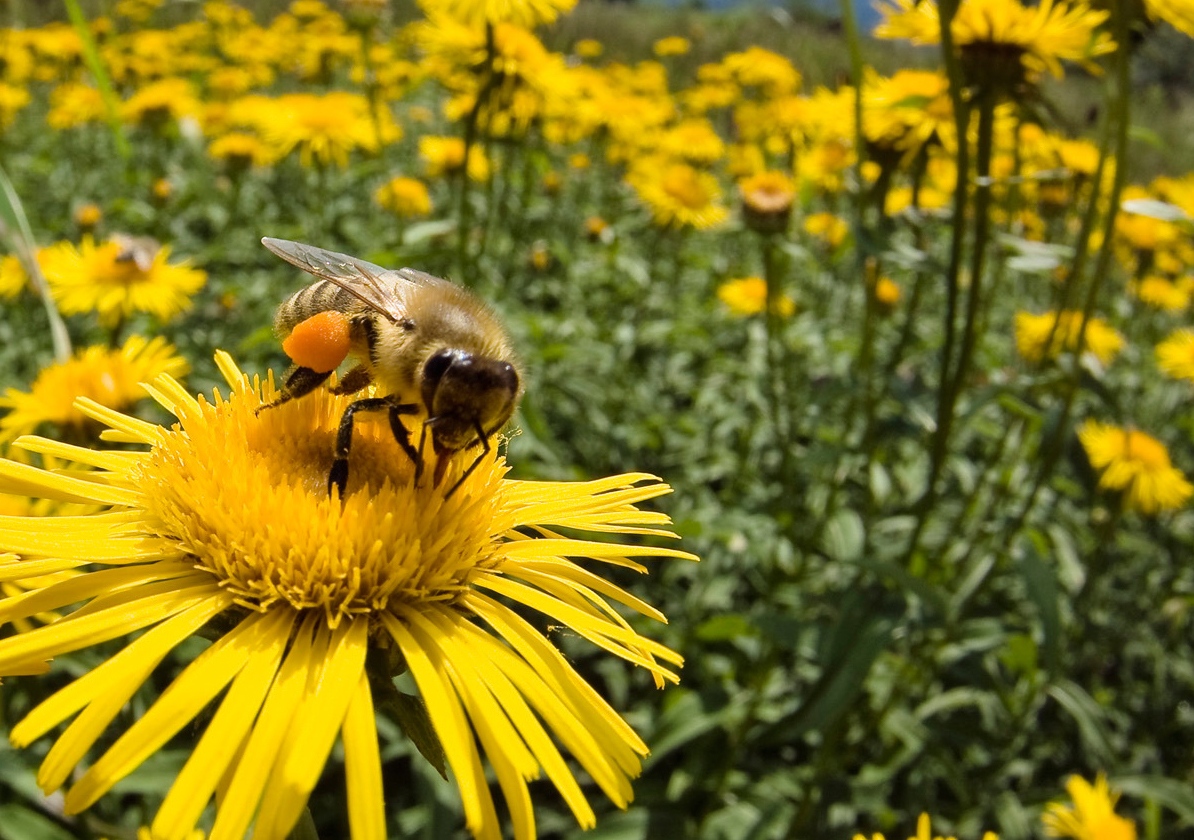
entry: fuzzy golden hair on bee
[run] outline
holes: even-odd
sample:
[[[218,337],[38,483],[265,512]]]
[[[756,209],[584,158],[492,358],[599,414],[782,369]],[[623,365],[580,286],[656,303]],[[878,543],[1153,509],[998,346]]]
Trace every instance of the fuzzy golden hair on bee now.
[[[281,302],[274,326],[294,364],[284,377],[281,398],[267,408],[304,396],[322,384],[345,358],[352,356],[356,363],[332,390],[340,394],[353,394],[374,383],[379,396],[358,399],[346,409],[339,428],[329,486],[345,493],[354,414],[359,412],[387,411],[396,440],[415,463],[416,481],[422,472],[425,446],[429,441],[437,456],[434,482],[438,485],[451,455],[480,445],[481,452],[450,491],[449,496],[491,447],[490,439],[508,422],[524,392],[523,377],[506,330],[492,309],[464,287],[412,268],[387,269],[350,256],[295,242],[265,238],[263,244],[282,259],[320,278]],[[423,424],[415,446],[403,419],[412,416]]]

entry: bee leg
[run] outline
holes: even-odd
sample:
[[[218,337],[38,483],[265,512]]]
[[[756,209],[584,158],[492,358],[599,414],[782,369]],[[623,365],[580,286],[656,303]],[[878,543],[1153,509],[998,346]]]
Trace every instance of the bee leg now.
[[[371,373],[362,365],[357,365],[347,372],[337,385],[328,388],[329,392],[336,395],[353,394],[369,385],[372,380]]]
[[[331,375],[331,371],[321,373],[309,368],[296,365],[292,365],[283,376],[283,382],[282,395],[274,402],[258,407],[254,414],[258,414],[265,409],[276,407],[293,399],[301,397],[312,391],[321,384]]]
[[[475,430],[477,431],[482,448],[482,450],[453,486],[444,496],[445,500],[451,497],[476,468],[484,457],[492,448],[483,428],[479,422],[475,422]]]
[[[417,483],[422,473],[423,463],[421,448],[417,449],[411,444],[409,432],[401,420],[401,416],[418,413],[418,405],[390,402],[389,418],[392,431],[397,442],[415,465],[415,482]]]
[[[390,398],[363,398],[354,402],[345,409],[338,428],[335,449],[335,457],[328,477],[328,494],[335,487],[339,489],[340,498],[345,496],[348,474],[348,459],[352,442],[353,420],[354,414],[359,411],[380,411],[387,408],[390,412],[391,427],[400,445],[414,460],[419,454],[410,444],[407,431],[399,419],[402,414],[415,413],[417,406],[398,403]],[[415,460],[417,472],[420,466],[420,460]]]

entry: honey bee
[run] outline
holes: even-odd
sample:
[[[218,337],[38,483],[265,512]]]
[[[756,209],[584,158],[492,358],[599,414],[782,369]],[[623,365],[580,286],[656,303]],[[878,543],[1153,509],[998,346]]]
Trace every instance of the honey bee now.
[[[281,397],[260,411],[306,395],[323,383],[350,353],[357,362],[331,391],[337,394],[355,394],[374,382],[382,396],[359,399],[345,408],[338,429],[327,488],[345,495],[354,416],[359,412],[387,411],[394,438],[414,463],[417,482],[424,468],[423,448],[429,433],[436,456],[433,484],[439,485],[451,454],[480,445],[482,451],[445,496],[453,494],[491,448],[490,439],[508,422],[523,393],[522,374],[505,329],[490,308],[462,286],[412,268],[387,269],[356,258],[296,242],[265,237],[261,241],[267,249],[293,265],[321,279],[289,296],[278,308],[274,327],[294,365],[284,375]],[[424,419],[418,446],[413,445],[402,417],[421,414]]]
[[[146,273],[150,271],[156,258],[162,247],[161,243],[152,237],[144,236],[139,237],[121,233],[112,234],[111,241],[117,244],[120,250],[115,258],[115,262],[135,264],[139,271]]]

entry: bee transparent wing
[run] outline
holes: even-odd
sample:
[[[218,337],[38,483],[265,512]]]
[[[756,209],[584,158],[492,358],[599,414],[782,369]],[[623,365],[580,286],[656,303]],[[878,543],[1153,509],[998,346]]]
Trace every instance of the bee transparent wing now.
[[[405,267],[394,271],[405,280],[413,284],[421,286],[435,286],[452,282],[416,269]]]
[[[421,281],[404,275],[409,269],[394,271],[354,257],[293,241],[264,237],[261,243],[271,252],[293,265],[311,274],[334,283],[386,317],[393,322],[403,321],[407,318],[404,304],[395,292],[395,279],[417,284]]]

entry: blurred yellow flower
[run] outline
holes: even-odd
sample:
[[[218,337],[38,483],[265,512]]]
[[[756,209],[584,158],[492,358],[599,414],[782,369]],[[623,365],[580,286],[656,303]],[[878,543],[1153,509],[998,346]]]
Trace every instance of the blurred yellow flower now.
[[[796,194],[796,187],[792,179],[786,174],[777,170],[765,170],[739,180],[738,187],[742,200],[745,220],[750,227],[761,232],[776,232],[786,229]]]
[[[750,316],[764,312],[767,307],[767,283],[762,277],[752,276],[727,281],[718,287],[717,296],[729,309],[731,313],[737,316]],[[780,293],[772,303],[772,313],[786,318],[795,313],[795,302],[790,296]]]
[[[121,116],[125,121],[153,128],[159,128],[182,117],[198,115],[201,109],[194,85],[187,79],[172,77],[152,82],[138,89],[121,107]]]
[[[696,164],[711,164],[720,159],[725,153],[725,145],[709,120],[703,117],[686,119],[667,129],[659,138],[658,150],[668,157]]]
[[[1170,311],[1179,311],[1188,308],[1191,300],[1191,289],[1186,285],[1179,284],[1160,276],[1152,275],[1131,284],[1130,288],[1137,298],[1146,304],[1155,308]]]
[[[1194,37],[1194,5],[1188,0],[1144,0],[1144,6],[1147,13],[1151,18],[1163,20],[1190,37]]]
[[[723,193],[714,176],[684,163],[648,162],[643,160],[626,178],[651,211],[655,223],[661,226],[678,228],[688,226],[703,230],[717,226],[727,218],[729,212],[720,202]]]
[[[1135,429],[1126,429],[1088,419],[1079,430],[1079,437],[1092,466],[1101,473],[1099,488],[1122,492],[1124,508],[1147,514],[1179,508],[1194,494],[1194,488],[1179,470],[1173,467],[1166,447],[1159,440]],[[1087,832],[1120,824],[1111,821],[1114,799],[1108,794],[1105,779],[1100,779],[1093,788],[1076,775],[1066,784],[1077,809],[1071,812],[1059,806],[1049,812],[1055,816],[1051,824],[1063,836],[1082,838],[1096,836],[1089,833],[1069,833],[1068,828],[1080,828]]]
[[[464,139],[455,137],[423,136],[418,141],[419,154],[424,163],[426,174],[433,178],[452,174],[459,171],[464,162]],[[489,162],[481,148],[474,144],[469,150],[468,175],[471,180],[484,181],[488,179],[490,170]]]
[[[10,299],[19,295],[27,285],[29,278],[19,258],[14,255],[5,255],[0,260],[0,298]]]
[[[1061,60],[1076,61],[1094,70],[1093,58],[1112,51],[1116,45],[1099,27],[1109,16],[1108,11],[1093,9],[1084,2],[1067,3],[1044,0],[1038,5],[1025,6],[1014,0],[961,0],[951,26],[952,37],[970,71],[967,81],[980,84],[996,84],[1008,88],[1046,70],[1059,79],[1063,74]],[[879,38],[907,38],[918,44],[938,44],[941,36],[938,7],[934,0],[888,0],[880,8],[885,18],[873,32]]]
[[[420,180],[404,176],[398,176],[379,187],[374,194],[374,198],[380,206],[403,218],[411,218],[427,215],[431,212],[432,204],[426,185]]]
[[[168,264],[169,246],[160,247],[155,250],[111,240],[97,246],[91,236],[85,236],[78,247],[68,242],[59,243],[44,250],[39,258],[54,298],[65,315],[97,311],[102,324],[114,325],[133,313],[146,312],[164,322],[190,306],[190,297],[206,282],[206,273],[186,265]]]
[[[29,103],[31,98],[27,89],[23,86],[14,86],[0,81],[0,128],[6,128],[10,126],[17,113]]]
[[[61,130],[104,120],[105,111],[102,97],[97,88],[77,81],[67,81],[59,85],[52,90],[49,98],[50,108],[46,116],[47,124],[52,128]]]
[[[1054,359],[1063,352],[1073,353],[1078,349],[1079,333],[1082,328],[1082,315],[1080,311],[1067,310],[1060,313],[1049,312],[1038,315],[1022,311],[1017,313],[1014,318],[1015,340],[1018,351],[1025,360],[1034,363],[1047,359]],[[1098,317],[1091,317],[1086,323],[1082,351],[1089,351],[1103,364],[1109,363],[1125,345],[1124,337]]]
[[[604,51],[604,47],[602,43],[594,39],[583,39],[576,42],[573,49],[576,55],[582,58],[596,58],[601,56]]]
[[[103,219],[103,214],[98,205],[89,202],[80,205],[73,210],[72,217],[75,223],[81,228],[89,230],[95,227]]]
[[[657,40],[653,43],[652,48],[655,55],[660,58],[687,54],[691,48],[691,43],[688,39],[681,36],[669,36]]]
[[[276,151],[254,134],[234,131],[223,134],[213,139],[208,147],[208,153],[211,158],[222,161],[233,170],[242,170],[252,166],[268,166],[277,160]]]
[[[846,221],[832,213],[824,211],[808,215],[804,220],[804,228],[806,232],[820,240],[831,248],[836,248],[842,243],[849,232],[849,226]]]
[[[876,282],[874,294],[877,302],[883,307],[889,309],[894,308],[901,298],[902,292],[901,287],[888,277],[883,276]]]
[[[75,406],[75,400],[83,396],[111,409],[124,410],[149,395],[140,385],[165,372],[178,378],[188,372],[188,365],[162,336],[150,340],[133,335],[119,348],[92,346],[76,353],[70,360],[43,368],[27,393],[10,387],[0,401],[0,407],[8,410],[0,420],[0,441],[10,441],[22,435],[32,433],[43,423],[55,423],[61,430],[74,429],[77,433],[92,421]]]
[[[445,14],[468,26],[481,29],[501,23],[510,23],[529,29],[555,20],[560,13],[568,11],[576,4],[576,0],[419,0],[419,4],[429,17],[439,14]]]
[[[1194,331],[1180,328],[1156,346],[1155,350],[1158,366],[1162,372],[1171,377],[1194,382]]]
[[[260,101],[263,110],[257,115],[255,126],[265,141],[279,157],[284,157],[297,148],[302,167],[335,165],[343,169],[348,167],[350,154],[355,151],[376,152],[379,147],[378,132],[370,113],[368,100],[363,95],[339,91],[324,94],[296,93],[283,95],[275,99]],[[400,138],[402,130],[390,119],[387,110],[381,113],[381,142],[391,142]]]
[[[930,817],[927,813],[923,813],[918,817],[916,835],[907,840],[947,840],[939,835],[932,834]],[[868,836],[860,833],[853,835],[853,840],[887,840],[883,834],[876,832]],[[987,831],[982,836],[982,840],[1000,840],[996,832]],[[955,840],[951,836],[948,840]]]

